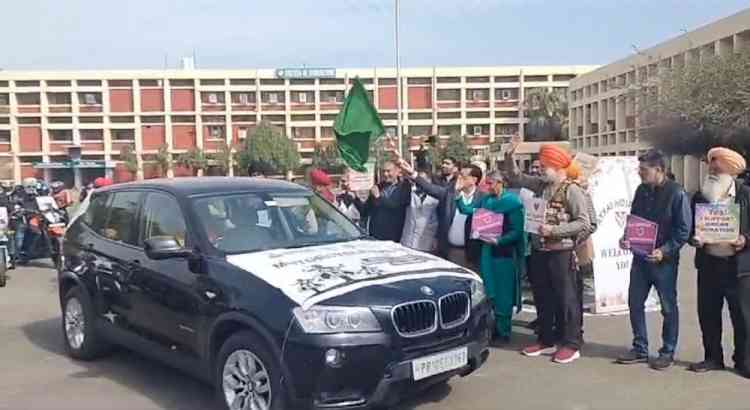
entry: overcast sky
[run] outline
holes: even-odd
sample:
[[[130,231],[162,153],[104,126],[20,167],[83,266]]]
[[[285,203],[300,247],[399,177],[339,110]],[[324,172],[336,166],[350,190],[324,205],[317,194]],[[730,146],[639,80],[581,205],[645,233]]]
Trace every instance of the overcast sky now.
[[[179,57],[196,52],[198,68],[269,68],[307,66],[352,68],[394,65],[393,0],[0,0],[4,17],[0,29],[0,69],[21,69],[163,68],[166,60],[170,68],[179,65]],[[680,34],[683,29],[690,30],[750,7],[749,0],[401,0],[401,21],[402,65],[406,67],[443,65],[460,66],[553,64],[600,64],[624,57],[633,52],[631,44],[643,49]]]

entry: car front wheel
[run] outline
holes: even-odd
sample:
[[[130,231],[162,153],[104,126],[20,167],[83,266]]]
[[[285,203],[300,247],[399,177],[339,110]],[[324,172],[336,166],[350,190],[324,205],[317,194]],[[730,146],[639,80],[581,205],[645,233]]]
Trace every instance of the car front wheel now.
[[[216,384],[220,401],[226,410],[281,410],[285,408],[285,393],[280,380],[280,373],[276,358],[269,352],[263,340],[253,333],[248,331],[244,331],[231,336],[223,345],[218,355],[216,374],[218,379]]]
[[[63,308],[62,327],[66,349],[71,357],[81,360],[90,360],[97,357],[106,351],[108,346],[99,336],[96,332],[94,322],[95,316],[93,306],[88,295],[80,287],[74,287],[68,291],[63,300]]]

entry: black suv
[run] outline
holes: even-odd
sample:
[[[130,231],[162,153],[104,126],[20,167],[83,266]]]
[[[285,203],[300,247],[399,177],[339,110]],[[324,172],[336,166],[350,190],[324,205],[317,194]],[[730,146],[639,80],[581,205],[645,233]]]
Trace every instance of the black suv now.
[[[476,274],[431,255],[407,249],[395,243],[371,240],[332,206],[303,186],[263,179],[210,177],[158,180],[118,185],[94,191],[83,212],[72,221],[64,242],[64,259],[59,281],[64,338],[71,357],[88,360],[103,354],[111,344],[121,345],[174,366],[214,385],[223,409],[361,409],[390,404],[412,388],[443,382],[456,375],[467,375],[486,362],[493,318],[481,281]]]

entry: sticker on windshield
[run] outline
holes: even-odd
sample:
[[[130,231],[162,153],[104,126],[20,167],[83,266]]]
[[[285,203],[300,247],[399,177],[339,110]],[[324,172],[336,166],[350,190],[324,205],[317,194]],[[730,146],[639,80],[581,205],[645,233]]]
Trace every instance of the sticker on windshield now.
[[[325,300],[369,286],[379,285],[412,279],[421,279],[442,276],[450,276],[480,280],[478,276],[471,272],[436,256],[410,249],[389,241],[361,241],[356,241],[293,249],[285,249],[226,256],[229,262],[255,275],[280,290],[305,309]]]

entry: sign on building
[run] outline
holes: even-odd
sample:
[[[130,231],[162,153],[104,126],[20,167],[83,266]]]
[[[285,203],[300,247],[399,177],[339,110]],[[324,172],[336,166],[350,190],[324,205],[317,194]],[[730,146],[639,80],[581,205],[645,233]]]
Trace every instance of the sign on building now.
[[[336,68],[282,68],[276,70],[276,75],[278,78],[289,79],[304,79],[327,78],[336,78]]]

